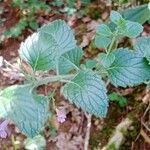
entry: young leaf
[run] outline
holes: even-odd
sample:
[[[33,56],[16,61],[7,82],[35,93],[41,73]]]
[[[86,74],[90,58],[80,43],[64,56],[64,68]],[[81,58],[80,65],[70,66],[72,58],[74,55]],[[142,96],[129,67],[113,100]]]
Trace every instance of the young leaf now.
[[[73,49],[72,50],[67,52],[62,55],[61,56],[59,60],[59,73],[61,74],[65,74],[74,69],[78,70],[78,68],[80,65],[80,61],[83,54],[83,52],[81,48],[77,47]]]
[[[111,81],[113,85],[118,86],[126,87],[127,86],[131,86],[135,85],[140,84],[145,81],[149,79],[150,79],[150,67],[144,59],[145,58],[143,58],[135,53],[130,51],[127,49],[119,49],[113,52],[113,55],[114,53],[116,59],[115,60],[111,66],[107,69],[108,72],[108,76]]]
[[[94,69],[92,68],[96,67],[97,62],[95,60],[89,59],[87,61],[86,59],[85,65],[87,69]]]
[[[111,34],[113,34],[108,26],[104,24],[99,25],[96,29],[96,33],[101,35],[104,36],[109,37],[113,35]]]
[[[95,37],[95,43],[96,47],[100,48],[104,48],[107,49],[107,48],[111,42],[111,38],[103,36],[97,35]]]
[[[107,25],[103,24],[102,24],[98,26],[96,30],[95,43],[96,47],[101,48],[105,48],[106,50],[108,46],[111,42],[112,36],[113,34]]]
[[[117,25],[123,20],[123,19],[120,13],[116,11],[114,11],[112,10],[110,14],[110,20]]]
[[[105,68],[107,68],[113,63],[115,59],[115,55],[112,53],[108,54],[104,53],[100,53],[98,56],[100,60],[100,61]]]
[[[115,11],[111,11],[110,18],[111,21],[117,25],[118,32],[119,32],[118,34],[122,36],[126,36],[130,38],[134,38],[138,36],[143,30],[142,24],[141,26],[139,23],[131,21],[125,20],[121,15],[121,14]]]
[[[34,137],[39,131],[43,126],[48,116],[48,101],[46,97],[41,95],[32,94],[30,90],[30,87],[26,85],[15,85],[10,87],[9,87],[0,92],[0,117],[5,117],[13,121],[20,130],[22,132],[27,136],[30,137]]]
[[[149,62],[150,64],[150,37],[141,37],[137,39],[134,45],[134,48],[138,54],[142,57],[145,57]]]
[[[123,34],[123,36],[126,36],[130,38],[134,38],[138,36],[143,30],[142,24],[141,26],[139,23],[130,21],[125,21],[125,27],[122,29],[121,34]]]
[[[77,76],[63,87],[61,91],[61,92],[67,100],[68,99],[71,103],[75,103],[77,107],[82,108],[83,110],[100,117],[105,117],[107,112],[108,103],[107,100],[106,89],[104,84],[100,77],[91,71],[87,70],[79,72]]]

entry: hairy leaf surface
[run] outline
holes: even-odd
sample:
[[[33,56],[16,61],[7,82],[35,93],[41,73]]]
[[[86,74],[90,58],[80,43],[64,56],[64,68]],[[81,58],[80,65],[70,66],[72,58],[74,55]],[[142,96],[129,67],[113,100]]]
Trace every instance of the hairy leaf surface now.
[[[114,11],[112,10],[110,14],[110,20],[114,23],[118,25],[119,23],[120,25],[120,23],[123,19],[120,13],[116,11]]]
[[[150,64],[150,37],[141,37],[137,39],[134,45],[134,50],[135,48],[137,55],[138,53],[141,57],[145,57],[149,62]]]
[[[39,31],[28,37],[25,42],[22,43],[20,48],[19,53],[22,59],[23,59],[29,64],[30,64],[34,71],[41,70],[46,70],[54,68],[57,60],[58,60],[61,55],[71,50],[76,47],[76,42],[74,38],[73,33],[70,28],[65,22],[61,20],[56,20],[58,21],[55,21],[46,25],[39,29]]]
[[[114,53],[116,59],[115,60],[111,66],[107,69],[108,73],[108,76],[112,83],[113,84],[116,86],[123,86],[121,87],[131,86],[135,85],[140,84],[148,79],[150,79],[150,67],[144,58],[131,51],[127,49],[119,49],[113,52],[113,55]]]
[[[125,21],[125,26],[123,29],[122,27],[121,34],[123,34],[123,36],[126,36],[130,38],[134,38],[138,36],[143,30],[142,24],[141,26],[139,23],[130,21]]]
[[[62,74],[68,73],[70,71],[74,69],[78,69],[78,68],[80,65],[80,61],[83,54],[83,52],[81,48],[77,47],[73,49],[72,50],[67,52],[62,55],[61,56],[59,62],[59,72]]]
[[[48,102],[46,97],[41,95],[32,94],[29,87],[26,85],[15,85],[10,87],[9,87],[0,92],[0,117],[5,117],[13,121],[20,130],[22,132],[27,136],[32,137],[34,137],[44,125],[45,121],[47,120],[48,114]]]
[[[107,68],[113,63],[115,59],[115,55],[112,53],[108,54],[104,53],[100,53],[98,56],[100,61],[105,68]]]
[[[106,89],[104,84],[100,77],[93,72],[88,70],[84,71],[82,71],[77,74],[77,76],[63,87],[61,92],[65,97],[67,99],[72,103],[75,103],[76,106],[83,109],[83,110],[87,112],[95,115],[101,117],[105,117],[107,112],[108,103],[107,100]]]
[[[128,20],[137,22],[142,24],[149,20],[150,20],[150,14],[149,16],[150,12],[150,9],[149,11],[148,6],[146,3],[145,5],[141,5],[133,8],[127,9],[122,12],[121,13],[124,18]]]
[[[95,38],[95,42],[94,40],[96,47],[100,48],[104,48],[107,49],[107,48],[111,42],[111,38],[99,35],[96,35]]]
[[[57,20],[53,22],[46,25],[39,29],[40,33],[52,37],[55,47],[55,49],[58,53],[59,56],[65,53],[66,52],[71,50],[76,47],[76,43],[73,33],[71,29],[64,21],[60,20]]]
[[[109,37],[113,35],[113,34],[110,29],[106,24],[100,24],[96,29],[96,33],[101,35],[104,36]]]

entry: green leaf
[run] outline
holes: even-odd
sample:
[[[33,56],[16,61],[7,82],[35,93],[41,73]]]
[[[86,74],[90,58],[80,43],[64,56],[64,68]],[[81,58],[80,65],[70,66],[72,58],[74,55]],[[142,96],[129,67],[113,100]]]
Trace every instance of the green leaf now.
[[[101,48],[105,48],[106,50],[108,46],[111,42],[113,34],[108,26],[104,24],[102,24],[98,26],[96,30],[95,43],[96,47]]]
[[[96,29],[96,33],[102,35],[102,36],[111,37],[113,34],[108,26],[104,24],[99,25]]]
[[[113,63],[115,59],[115,55],[112,53],[107,54],[105,53],[100,53],[98,56],[99,59],[102,64],[105,68],[107,68]]]
[[[137,22],[141,24],[142,24],[149,20],[150,18],[150,14],[149,16],[150,12],[150,9],[149,11],[148,6],[146,3],[145,5],[141,5],[133,8],[127,9],[121,12],[121,13],[123,17],[124,18],[128,20]]]
[[[133,52],[127,49],[119,49],[113,52],[113,53],[115,56],[115,60],[111,66],[107,69],[108,73],[108,76],[111,81],[113,85],[118,86],[126,87],[127,86],[131,86],[135,85],[140,84],[149,79],[150,79],[150,67],[145,60],[145,59]]]
[[[149,62],[150,65],[150,37],[141,37],[137,39],[134,45],[134,48],[138,54],[142,57],[145,57]]]
[[[15,85],[10,87],[9,87],[0,92],[0,117],[8,118],[9,119],[13,121],[20,130],[22,132],[27,136],[30,137],[34,137],[40,130],[44,125],[45,121],[47,120],[48,114],[48,101],[46,97],[41,95],[32,94],[31,89],[32,88],[26,85]]]
[[[31,19],[33,20],[30,20],[29,25],[31,29],[36,30],[37,30],[39,26],[36,20],[35,19]]]
[[[41,70],[45,70],[50,69],[54,66],[57,54],[55,50],[54,43],[52,42],[53,40],[50,36],[44,35],[40,35],[40,33],[34,33],[25,40],[25,42],[21,43],[20,49],[19,50],[19,54],[22,59],[23,59],[31,66],[34,71]]]
[[[31,66],[34,71],[41,70],[49,70],[55,67],[56,63],[61,55],[71,50],[76,47],[76,42],[74,39],[74,38],[73,34],[71,30],[66,24],[64,21],[59,20],[48,24],[39,29],[39,32],[35,33],[27,38],[26,41],[21,44],[20,48],[19,53],[22,59],[23,59]]]
[[[143,30],[142,24],[141,26],[139,23],[130,21],[126,21],[125,23],[125,27],[123,27],[122,31],[121,29],[121,34],[124,36],[126,36],[130,38],[134,38],[138,36]]]
[[[52,42],[55,42],[53,43],[54,45],[54,50],[57,51],[57,55],[61,56],[63,54],[66,52],[71,50],[76,47],[76,43],[72,30],[71,32],[71,28],[62,20],[55,20],[57,21],[53,21],[53,22],[48,24],[44,26],[39,29],[40,33],[42,33],[42,34],[50,36],[52,39],[51,43]]]
[[[118,103],[120,107],[123,107],[127,105],[127,99],[120,94],[115,92],[114,92],[110,94],[109,93],[108,97],[110,101],[113,101]]]
[[[44,137],[40,135],[38,135],[33,138],[27,138],[24,142],[24,143],[26,150],[34,150],[32,149],[37,150],[44,150],[46,146],[46,141]]]
[[[104,36],[96,35],[95,38],[95,43],[96,47],[100,48],[104,48],[107,49],[107,48],[111,42],[111,38],[109,38]]]
[[[94,69],[92,68],[96,67],[97,62],[95,60],[89,59],[87,61],[86,59],[85,65],[87,69]]]
[[[85,70],[78,73],[76,77],[64,86],[61,90],[61,92],[67,100],[68,99],[71,103],[75,103],[76,106],[80,108],[82,108],[82,110],[100,117],[105,117],[107,112],[108,103],[107,99],[106,90],[105,86],[103,82],[98,75],[97,75],[93,72],[89,70]]]
[[[123,19],[120,13],[116,11],[114,11],[112,10],[110,14],[110,20],[117,25],[120,24],[120,23]]]
[[[59,62],[59,73],[61,74],[65,74],[74,69],[78,70],[78,68],[80,65],[80,61],[83,54],[83,52],[81,48],[77,47],[71,50],[72,51],[67,52],[62,55],[61,56]]]

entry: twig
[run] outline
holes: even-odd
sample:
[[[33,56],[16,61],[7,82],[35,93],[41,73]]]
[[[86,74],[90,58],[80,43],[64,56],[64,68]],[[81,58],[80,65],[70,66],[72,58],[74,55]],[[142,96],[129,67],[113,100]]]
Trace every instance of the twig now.
[[[85,137],[84,150],[88,150],[89,144],[90,135],[91,123],[91,118],[92,118],[91,114],[85,114],[87,118],[87,129]]]
[[[142,128],[140,132],[140,133],[146,142],[150,144],[150,138],[145,132]]]
[[[150,109],[150,101],[148,105],[148,106],[145,111],[143,117],[142,115],[141,121],[142,125],[150,132],[150,128],[148,127],[144,121],[144,119],[146,115]]]

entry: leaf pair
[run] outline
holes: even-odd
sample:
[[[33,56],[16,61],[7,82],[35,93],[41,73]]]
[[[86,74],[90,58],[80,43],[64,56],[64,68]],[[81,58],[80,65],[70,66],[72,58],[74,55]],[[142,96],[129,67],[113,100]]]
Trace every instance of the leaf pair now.
[[[30,37],[23,43],[21,45],[19,52],[21,57],[29,63],[32,67],[34,71],[39,70],[44,70],[52,68],[55,71],[55,64],[59,59],[59,72],[63,74],[67,73],[74,68],[78,71],[77,76],[72,80],[64,86],[62,94],[72,102],[76,104],[76,105],[84,110],[97,116],[105,116],[107,111],[107,103],[106,90],[103,86],[104,84],[99,77],[95,75],[92,71],[79,71],[80,61],[82,54],[82,50],[76,47],[76,43],[72,32],[68,26],[66,25],[64,21],[58,20],[60,21],[55,21],[39,29],[39,32],[35,33]],[[93,91],[97,93],[92,93],[92,88],[96,89]],[[96,84],[91,84],[94,83]]]
[[[121,14],[115,11],[111,11],[110,17],[111,23],[112,24],[105,25],[107,24],[102,24],[97,27],[96,32],[95,41],[95,45],[100,48],[105,48],[107,52],[107,49],[111,42],[114,36],[117,40],[117,38],[125,36],[130,38],[134,38],[138,36],[143,30],[143,27],[139,23],[131,21],[125,20],[121,15]]]
[[[122,48],[115,50],[108,55],[103,53],[99,55],[99,58],[103,65],[106,69],[108,73],[108,77],[112,83],[113,85],[118,86],[126,87],[127,86],[132,86],[140,84],[150,79],[150,66],[148,63],[149,60],[150,62],[150,51],[149,53],[150,47],[150,37],[141,37],[140,39],[139,37],[134,45],[134,49],[136,50],[130,50],[126,48]]]
[[[123,36],[129,37],[130,38],[134,38],[138,36],[143,30],[143,29],[142,25],[136,22],[131,21],[127,20],[124,19],[121,15],[121,14],[115,11],[111,11],[110,18],[111,21],[117,26],[118,34],[118,35]]]
[[[23,59],[32,67],[33,71],[42,70],[51,70],[51,69],[55,70],[58,61],[59,65],[59,69],[61,73],[70,71],[70,69],[74,68],[74,65],[79,65],[79,62],[82,55],[82,52],[80,48],[77,48],[73,33],[70,28],[71,27],[67,26],[65,22],[61,20],[57,20],[40,28],[38,32],[28,37],[24,43],[22,43],[19,51],[20,57]],[[61,70],[65,69],[64,70],[64,71]]]

